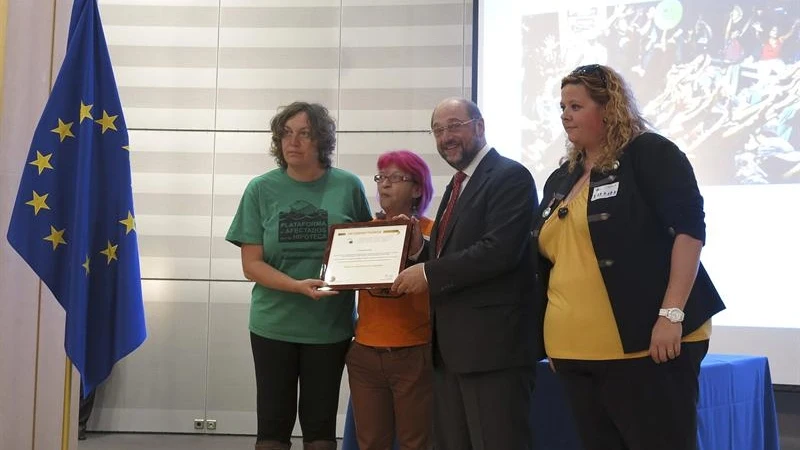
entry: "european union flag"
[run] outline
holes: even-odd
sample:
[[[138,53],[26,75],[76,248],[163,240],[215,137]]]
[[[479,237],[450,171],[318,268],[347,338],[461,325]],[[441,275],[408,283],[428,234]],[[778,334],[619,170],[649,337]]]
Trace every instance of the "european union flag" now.
[[[74,0],[65,59],[35,132],[23,172],[8,232],[8,241],[48,287],[66,311],[65,351],[82,376],[84,393],[88,393],[109,375],[114,364],[139,346],[146,336],[131,181],[130,159],[127,131],[101,23],[96,0]]]

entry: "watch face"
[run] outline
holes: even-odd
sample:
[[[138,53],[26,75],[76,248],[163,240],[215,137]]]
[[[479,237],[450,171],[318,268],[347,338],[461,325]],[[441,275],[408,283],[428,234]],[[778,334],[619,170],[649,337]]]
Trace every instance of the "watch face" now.
[[[667,312],[667,318],[672,322],[681,322],[683,319],[684,315],[682,311],[678,309],[669,309]]]
[[[663,316],[673,323],[682,322],[684,318],[684,312],[677,308],[667,308],[659,310],[659,315]]]

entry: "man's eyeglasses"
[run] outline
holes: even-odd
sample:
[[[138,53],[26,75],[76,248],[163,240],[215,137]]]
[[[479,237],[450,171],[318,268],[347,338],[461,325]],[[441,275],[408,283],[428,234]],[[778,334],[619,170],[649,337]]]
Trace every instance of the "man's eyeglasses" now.
[[[312,136],[311,131],[307,130],[303,130],[296,132],[292,130],[288,129],[284,129],[281,135],[281,139],[292,139],[296,136],[301,140],[306,141],[311,140]]]
[[[471,123],[479,119],[475,118],[464,122],[456,122],[450,123],[446,125],[432,128],[430,132],[436,137],[439,137],[443,135],[445,131],[452,133],[459,131],[462,127]]]
[[[374,181],[379,184],[383,182],[388,180],[391,184],[403,182],[409,182],[409,181],[413,182],[413,178],[409,176],[398,173],[394,173],[390,175],[377,174],[373,177]]]
[[[597,64],[588,65],[580,66],[573,70],[570,75],[575,76],[597,76],[601,80],[603,87],[607,87],[607,82],[605,73],[601,65]]]

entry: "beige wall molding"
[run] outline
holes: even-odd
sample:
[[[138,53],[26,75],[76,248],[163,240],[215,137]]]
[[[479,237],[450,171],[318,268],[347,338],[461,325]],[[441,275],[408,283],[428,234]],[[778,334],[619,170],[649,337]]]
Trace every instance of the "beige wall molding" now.
[[[6,39],[7,20],[8,12],[8,0],[0,0],[0,117],[2,117],[3,107],[3,95],[5,59]]]

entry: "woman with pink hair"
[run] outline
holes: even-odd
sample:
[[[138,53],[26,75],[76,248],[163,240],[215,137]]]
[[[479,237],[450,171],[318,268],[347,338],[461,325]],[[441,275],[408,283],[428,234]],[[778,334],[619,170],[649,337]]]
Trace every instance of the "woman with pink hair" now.
[[[427,293],[399,295],[386,290],[359,291],[358,304],[358,318],[354,339],[346,358],[357,439],[360,450],[390,450],[395,440],[401,449],[429,449],[431,445],[432,399],[431,331],[429,315],[429,301]],[[424,238],[428,238],[434,221],[422,215],[430,203],[433,193],[430,171],[424,159],[409,150],[397,150],[381,154],[377,164],[378,172],[374,177],[382,210],[377,220],[389,219],[401,215],[418,218]]]

